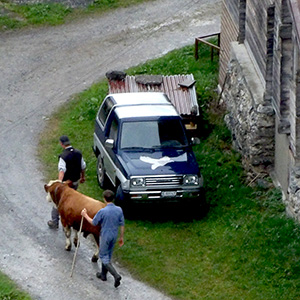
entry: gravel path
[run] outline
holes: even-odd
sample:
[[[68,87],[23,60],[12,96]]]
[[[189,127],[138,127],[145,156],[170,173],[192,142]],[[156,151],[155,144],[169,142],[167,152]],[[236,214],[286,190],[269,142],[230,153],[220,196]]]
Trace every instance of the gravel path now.
[[[72,94],[82,91],[103,77],[106,71],[113,69],[123,70],[152,58],[158,57],[176,48],[193,43],[196,36],[220,31],[220,0],[160,0],[128,9],[122,9],[98,18],[91,17],[79,22],[57,27],[27,30],[0,34],[0,153],[1,157],[0,178],[0,216],[2,225],[0,229],[0,268],[32,295],[34,299],[56,300],[69,299],[75,300],[90,299],[144,299],[170,299],[161,293],[142,283],[135,280],[125,269],[117,265],[123,278],[121,286],[115,290],[111,276],[106,283],[100,282],[95,276],[98,267],[89,261],[94,249],[83,239],[77,259],[74,275],[70,278],[74,249],[71,253],[64,251],[64,240],[62,230],[52,231],[47,228],[46,222],[49,217],[51,206],[45,199],[43,176],[36,158],[36,150],[39,132],[43,130],[45,119],[49,117],[55,108],[67,101]]]

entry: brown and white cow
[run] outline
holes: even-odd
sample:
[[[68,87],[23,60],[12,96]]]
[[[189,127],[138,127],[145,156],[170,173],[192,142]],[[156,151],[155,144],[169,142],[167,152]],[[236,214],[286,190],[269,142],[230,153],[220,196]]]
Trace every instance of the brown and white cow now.
[[[68,182],[62,182],[59,180],[54,180],[44,185],[45,190],[47,193],[47,200],[54,203],[58,210],[66,238],[65,250],[70,251],[71,249],[71,227],[76,232],[73,241],[75,246],[77,246],[78,240],[78,232],[80,228],[81,218],[81,212],[83,208],[86,208],[89,215],[93,218],[96,213],[101,209],[107,205],[102,202],[82,194],[75,190],[69,187]],[[99,240],[100,226],[93,226],[84,219],[83,221],[82,230],[83,236],[86,237],[90,234],[94,237],[96,244],[96,249],[97,249],[92,258],[92,262],[97,262],[99,251]]]

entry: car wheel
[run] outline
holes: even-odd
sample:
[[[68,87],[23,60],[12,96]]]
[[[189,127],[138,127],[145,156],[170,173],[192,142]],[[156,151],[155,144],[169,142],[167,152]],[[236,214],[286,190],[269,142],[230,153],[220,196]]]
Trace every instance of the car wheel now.
[[[118,185],[116,192],[115,201],[117,205],[122,206],[124,204],[125,200],[125,196],[122,188],[121,185]]]
[[[104,166],[103,160],[100,155],[97,158],[97,180],[99,185],[102,189],[106,189],[108,185],[108,178],[106,174],[106,172]]]
[[[194,208],[193,211],[195,215],[196,219],[201,219],[206,216],[209,211],[209,204],[207,203],[204,189],[202,188],[201,190],[199,199],[196,200],[194,204]]]
[[[120,184],[117,188],[115,198],[115,204],[118,206],[122,207],[124,213],[128,213],[129,204],[127,200],[128,200],[125,193],[124,192]]]

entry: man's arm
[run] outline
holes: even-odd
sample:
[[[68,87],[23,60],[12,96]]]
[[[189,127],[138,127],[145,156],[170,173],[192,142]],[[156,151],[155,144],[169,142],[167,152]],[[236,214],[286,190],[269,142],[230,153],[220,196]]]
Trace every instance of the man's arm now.
[[[85,181],[85,174],[86,164],[83,158],[81,158],[81,170],[80,183],[84,183]]]
[[[81,173],[80,179],[80,183],[84,183],[85,181],[85,170],[82,170]]]
[[[93,220],[87,213],[87,211],[85,207],[81,212],[81,214],[91,225],[95,225],[93,224]]]
[[[59,170],[58,176],[58,180],[64,181],[63,180],[65,172],[61,170],[60,172]]]
[[[64,175],[66,171],[66,164],[64,160],[60,157],[59,159],[58,168],[59,172],[58,175],[58,179],[62,181],[63,181]]]
[[[120,226],[120,232],[119,245],[120,247],[124,245],[124,236],[125,226]]]

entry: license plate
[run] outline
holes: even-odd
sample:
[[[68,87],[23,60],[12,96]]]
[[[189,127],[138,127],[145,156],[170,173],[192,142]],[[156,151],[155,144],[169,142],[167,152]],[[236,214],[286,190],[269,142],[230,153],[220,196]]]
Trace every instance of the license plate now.
[[[175,197],[176,195],[176,191],[162,191],[162,197]]]

